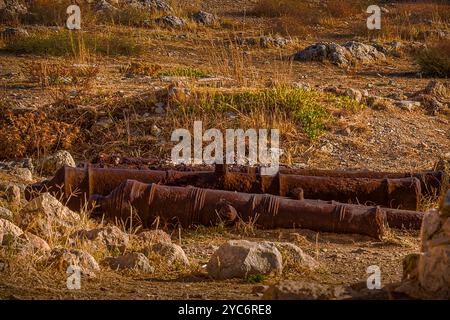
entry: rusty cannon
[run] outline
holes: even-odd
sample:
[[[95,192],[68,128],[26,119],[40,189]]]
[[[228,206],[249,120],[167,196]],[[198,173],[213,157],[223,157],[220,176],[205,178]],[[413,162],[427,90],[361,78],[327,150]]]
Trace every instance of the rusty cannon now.
[[[29,200],[37,192],[47,191],[67,199],[69,208],[77,211],[85,204],[87,199],[93,194],[107,195],[122,182],[128,179],[132,179],[146,183],[157,183],[175,186],[193,186],[213,189],[252,193],[265,193],[287,197],[298,198],[332,200],[345,203],[355,203],[379,205],[386,207],[416,210],[418,206],[421,193],[421,185],[419,180],[414,177],[394,179],[347,178],[293,175],[280,173],[273,176],[264,176],[255,171],[244,172],[229,172],[226,165],[217,165],[215,171],[185,171],[121,169],[88,167],[82,168],[62,167],[53,178],[30,186],[26,190],[26,195]]]
[[[306,176],[345,178],[392,179],[410,178],[414,177],[420,180],[421,184],[421,192],[427,196],[434,196],[440,191],[444,178],[444,171],[404,172],[389,172],[361,170],[333,170],[311,169],[298,169],[281,166],[278,173]],[[136,169],[166,170],[170,169],[180,171],[214,171],[214,165],[178,165],[174,166],[166,165],[161,165],[160,162],[153,158],[126,157],[117,155],[109,155],[101,154],[96,157],[91,165],[96,167],[109,168]],[[233,166],[234,171],[250,173],[257,173],[261,168],[246,166]]]
[[[124,181],[128,179],[133,179],[147,183],[161,183],[176,180],[187,175],[194,173],[188,172],[153,170],[141,170],[98,168],[88,166],[85,168],[78,168],[65,166],[60,168],[52,179],[33,184],[27,187],[25,191],[26,198],[29,199],[42,192],[50,192],[58,198],[62,198],[67,202],[67,206],[73,210],[78,211],[85,205],[92,194],[100,194],[104,195],[108,194]]]
[[[153,183],[147,184],[132,180],[126,180],[107,196],[93,195],[90,200],[96,204],[96,213],[110,219],[118,218],[127,221],[132,213],[136,213],[145,227],[150,227],[156,219],[165,224],[187,227],[198,224],[209,226],[222,222],[231,223],[237,221],[238,217],[244,221],[254,221],[258,227],[267,229],[284,228],[303,228],[326,232],[362,234],[381,239],[385,231],[386,221],[386,212],[377,206],[370,207],[333,202],[328,203],[316,201],[291,199],[267,194],[254,194],[190,187],[182,187],[161,185]]]

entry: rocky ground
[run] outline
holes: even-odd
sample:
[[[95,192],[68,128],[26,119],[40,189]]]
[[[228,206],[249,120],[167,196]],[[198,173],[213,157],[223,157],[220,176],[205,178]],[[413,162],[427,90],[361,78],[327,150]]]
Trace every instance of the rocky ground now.
[[[359,30],[366,25],[364,11],[348,16],[332,16],[318,22],[307,23],[299,18],[295,24],[289,24],[290,19],[252,13],[258,1],[196,1],[190,6],[174,1],[168,6],[161,1],[94,1],[81,31],[76,34],[86,45],[70,47],[62,21],[45,22],[36,8],[46,5],[46,1],[20,5],[21,1],[0,0],[0,106],[2,110],[0,117],[0,298],[5,299],[110,299],[259,299],[263,297],[282,297],[287,292],[301,298],[429,298],[419,292],[440,290],[439,284],[448,286],[448,219],[433,212],[427,231],[391,230],[381,242],[364,236],[319,233],[303,229],[266,231],[245,223],[229,228],[224,226],[142,230],[137,224],[130,229],[119,222],[92,220],[88,212],[74,213],[48,194],[28,202],[22,197],[25,185],[52,176],[61,164],[73,166],[93,159],[100,153],[150,157],[165,162],[170,156],[172,130],[181,127],[191,128],[193,120],[203,120],[204,127],[256,127],[270,125],[279,127],[282,135],[283,163],[300,168],[363,169],[390,171],[430,170],[450,158],[450,104],[448,79],[423,69],[414,55],[440,42],[445,43],[449,38],[448,6],[439,7],[441,19],[429,19],[427,6],[410,7],[394,3],[383,7],[392,24],[407,9],[411,33],[368,34]],[[150,13],[144,17],[129,13],[135,23],[115,23],[97,18],[124,12],[133,6]],[[372,265],[380,266],[383,291],[371,291],[366,288],[367,268]],[[71,263],[82,267],[81,290],[68,290],[66,269]],[[403,274],[403,257],[421,251],[421,257],[410,258],[420,271]],[[437,199],[423,199],[422,210],[438,207]],[[222,261],[231,261],[229,268],[217,268],[217,256]],[[273,285],[284,280],[293,280],[283,290]],[[429,279],[430,269],[447,276]],[[106,53],[100,51],[105,34],[108,40]],[[97,48],[90,48],[88,38],[98,39]],[[407,280],[401,290],[394,290],[404,276]],[[437,235],[439,239],[426,248],[420,248]],[[48,46],[62,50],[62,54],[47,50]]]

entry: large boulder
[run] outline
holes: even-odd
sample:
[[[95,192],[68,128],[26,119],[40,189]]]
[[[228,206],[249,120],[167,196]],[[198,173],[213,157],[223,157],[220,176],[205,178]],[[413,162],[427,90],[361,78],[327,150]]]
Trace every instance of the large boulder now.
[[[99,248],[102,246],[104,246],[110,251],[123,253],[125,250],[129,241],[129,236],[125,233],[115,226],[109,226],[87,230],[79,230],[70,235],[70,238],[75,241],[88,242],[92,246]]]
[[[320,62],[329,61],[335,65],[343,67],[348,66],[351,60],[351,55],[349,51],[345,48],[338,44],[333,42],[321,42],[310,46],[298,52],[294,57],[295,60],[306,61],[316,61]]]
[[[73,212],[48,193],[44,193],[28,202],[26,206],[21,209],[19,213],[19,225],[24,229],[42,237],[47,240],[52,238],[54,236],[60,236],[75,226],[80,220],[79,215]]]
[[[420,257],[418,267],[418,277],[420,285],[428,291],[433,293],[440,298],[450,299],[450,241],[448,241],[447,245],[433,246]]]
[[[269,242],[252,242],[245,240],[231,240],[220,246],[218,250],[211,257],[207,265],[207,269],[210,276],[217,279],[240,278],[246,278],[251,275],[260,274],[270,274],[272,273],[281,274],[282,270],[282,258],[281,254],[274,244]]]
[[[57,269],[62,272],[67,272],[68,266],[75,266],[79,267],[82,274],[89,276],[95,276],[95,272],[99,271],[100,267],[94,257],[93,257],[88,253],[84,251],[76,249],[68,249],[60,247],[54,249],[50,252],[49,257],[46,261],[46,264],[52,267]]]
[[[172,7],[166,2],[162,0],[127,0],[126,4],[131,7],[138,9],[149,11],[151,13],[155,13],[160,12],[169,13],[173,11]]]
[[[184,20],[183,19],[176,16],[170,15],[166,16],[164,16],[159,18],[155,20],[157,23],[168,27],[175,28],[180,28],[184,26],[186,24]]]
[[[7,220],[0,218],[0,246],[7,246],[14,249],[19,250],[32,249],[30,250],[44,252],[50,251],[50,248],[47,242],[41,238],[29,232],[25,231],[25,232],[17,226],[11,222]]]
[[[0,218],[0,245],[7,245],[11,243],[15,238],[20,237],[23,233],[22,229],[17,226],[11,222],[5,219]]]
[[[429,210],[423,217],[420,236],[421,240],[421,253],[416,256],[409,255],[403,260],[404,270],[404,282],[395,290],[408,294],[413,297],[417,298],[450,299],[450,219],[449,215],[450,207],[450,189],[443,201],[440,210]]]
[[[302,50],[295,54],[294,59],[304,61],[317,61],[321,62],[328,61],[340,67],[348,67],[352,62],[371,63],[378,60],[385,60],[385,55],[377,50],[374,46],[369,45],[354,41],[350,41],[342,45],[332,42],[322,42],[314,44]]]
[[[109,266],[112,270],[120,270],[129,269],[143,272],[150,273],[154,272],[154,268],[150,264],[149,260],[144,254],[136,252],[129,252],[129,253],[116,257],[108,257],[103,260],[101,264]]]
[[[386,59],[385,55],[377,50],[374,46],[365,44],[360,42],[351,41],[344,44],[343,47],[347,49],[350,53],[353,59],[355,59],[360,62],[365,63],[370,63],[379,60],[384,60]]]
[[[63,150],[60,150],[55,153],[46,157],[40,161],[39,166],[38,166],[42,174],[47,175],[52,175],[59,169],[64,166],[75,167],[76,165],[74,160],[71,154],[67,151]]]
[[[189,266],[189,261],[183,249],[178,245],[171,243],[166,243],[157,243],[143,249],[143,253],[147,256],[154,253],[164,258],[165,262],[168,264],[178,263],[185,266]]]
[[[201,11],[197,12],[192,15],[192,19],[199,24],[207,25],[211,25],[214,24],[217,19],[217,17],[213,14],[204,11]]]

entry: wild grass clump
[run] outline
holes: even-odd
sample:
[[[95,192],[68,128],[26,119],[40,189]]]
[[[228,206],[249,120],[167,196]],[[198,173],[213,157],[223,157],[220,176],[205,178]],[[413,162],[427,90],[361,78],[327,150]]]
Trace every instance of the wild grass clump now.
[[[326,129],[328,124],[333,120],[333,116],[330,110],[334,109],[339,111],[344,110],[357,111],[360,107],[359,103],[349,98],[343,98],[319,92],[306,90],[297,88],[281,87],[275,87],[275,88],[246,91],[229,94],[219,94],[215,93],[209,94],[194,94],[192,99],[181,105],[177,106],[177,110],[185,115],[188,114],[193,117],[200,114],[235,113],[240,117],[244,119],[251,116],[259,118],[259,114],[265,114],[264,118],[270,123],[274,118],[283,119],[292,119],[303,131],[309,139],[313,140],[320,136]],[[260,122],[261,126],[265,124]]]
[[[109,56],[125,55],[123,56],[138,55],[143,51],[143,47],[138,43],[128,36],[117,34],[86,34],[82,32],[73,32],[65,30],[57,32],[37,33],[26,36],[15,37],[6,40],[2,50],[8,52],[16,54],[28,54],[58,56],[70,56],[78,58],[82,58],[94,54]]]
[[[441,77],[450,77],[450,43],[444,41],[442,42],[436,43],[429,46],[424,50],[421,50],[413,54],[414,58],[420,67],[423,72],[429,75]]]
[[[382,13],[381,30],[368,30],[364,21],[354,26],[353,32],[358,35],[365,36],[369,38],[377,38],[385,40],[394,40],[399,39],[409,41],[421,41],[436,37],[436,34],[431,31],[430,24],[434,30],[449,30],[450,16],[450,5],[445,1],[435,0],[437,1],[420,1],[397,3],[395,7],[389,7],[389,13]]]
[[[99,69],[98,65],[85,64],[83,65],[72,65],[65,63],[54,61],[40,61],[42,62],[32,64],[27,67],[27,71],[30,77],[30,80],[38,84],[42,87],[65,85],[74,85],[86,87],[98,73]]]
[[[365,10],[367,1],[363,0],[349,2],[349,1],[334,0],[322,1],[321,4],[308,1],[286,0],[281,1],[269,0],[260,0],[256,2],[251,14],[261,17],[267,17],[276,18],[275,25],[276,31],[284,34],[297,35],[305,35],[308,31],[308,27],[316,25],[330,25],[336,19],[350,19],[356,15],[363,13]]]

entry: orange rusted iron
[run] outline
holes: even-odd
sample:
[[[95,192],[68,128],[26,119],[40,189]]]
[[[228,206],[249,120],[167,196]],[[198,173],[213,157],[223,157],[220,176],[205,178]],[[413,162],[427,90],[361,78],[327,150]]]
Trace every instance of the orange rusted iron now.
[[[226,165],[217,165],[215,171],[198,171],[148,170],[101,168],[90,167],[82,168],[65,167],[60,169],[53,179],[32,185],[26,189],[27,199],[31,198],[34,192],[49,191],[68,200],[69,207],[77,211],[92,194],[106,195],[122,182],[128,179],[132,179],[146,183],[158,183],[175,186],[192,186],[215,189],[251,193],[266,193],[299,199],[304,198],[310,199],[333,200],[345,203],[358,203],[413,210],[417,209],[421,192],[421,185],[419,180],[414,177],[395,179],[343,178],[333,177],[318,177],[286,174],[280,173],[274,176],[264,176],[255,171],[241,172],[229,172]]]
[[[298,169],[281,166],[278,173],[284,174],[325,177],[346,178],[393,179],[397,179],[414,177],[420,180],[421,184],[421,190],[423,194],[432,196],[436,195],[436,190],[439,191],[444,177],[444,171],[406,172],[390,172],[359,170],[331,170],[309,169]],[[128,157],[116,155],[109,155],[101,154],[94,159],[92,165],[97,167],[112,168],[137,169],[166,170],[170,169],[180,171],[215,171],[214,165],[186,165],[182,164],[174,166],[169,164],[165,165],[161,165],[159,161],[154,158]],[[241,166],[233,166],[232,170],[236,172],[250,173],[253,172],[258,173],[259,167]]]
[[[366,235],[379,239],[384,235],[386,222],[386,213],[379,207],[368,207],[334,202],[329,203],[305,200],[297,200],[266,194],[254,194],[190,187],[181,187],[142,183],[134,180],[126,180],[107,196],[93,195],[90,200],[97,204],[96,212],[108,218],[113,219],[117,218],[126,221],[132,212],[137,214],[145,227],[150,227],[156,219],[163,223],[188,227],[192,225],[200,224],[209,226],[224,221],[228,223],[235,223],[237,215],[244,221],[255,221],[257,226],[268,229],[281,228],[304,228],[319,231],[341,233],[354,233]]]
[[[25,195],[27,199],[31,199],[36,193],[49,192],[53,194],[58,198],[62,198],[67,201],[67,206],[73,210],[80,210],[92,194],[108,194],[122,182],[128,179],[133,179],[147,183],[158,183],[174,179],[178,179],[183,176],[193,173],[189,172],[146,170],[112,169],[101,168],[97,168],[89,166],[86,168],[77,168],[65,166],[59,169],[52,179],[33,184],[27,187],[25,191]]]

